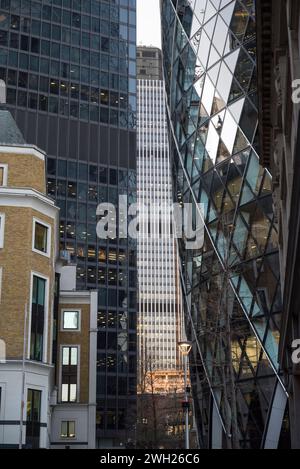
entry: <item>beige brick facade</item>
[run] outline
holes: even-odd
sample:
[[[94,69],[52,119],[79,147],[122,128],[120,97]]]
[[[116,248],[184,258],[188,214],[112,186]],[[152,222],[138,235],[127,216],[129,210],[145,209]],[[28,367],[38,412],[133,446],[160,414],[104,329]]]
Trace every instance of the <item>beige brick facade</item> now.
[[[89,365],[90,343],[89,335],[90,327],[90,304],[71,304],[65,303],[59,305],[59,324],[58,345],[58,349],[60,352],[62,346],[80,346],[80,360],[79,364],[80,368],[79,395],[79,403],[89,403]],[[62,319],[63,311],[76,311],[81,310],[81,327],[79,332],[69,332],[62,331]],[[58,367],[58,374],[60,369],[60,363]],[[61,356],[59,353],[59,363]]]
[[[55,237],[51,236],[51,257],[49,258],[32,251],[33,227],[33,220],[36,218],[49,224],[53,234],[55,229],[55,221],[34,210],[28,208],[10,207],[2,207],[0,198],[0,212],[5,214],[4,248],[0,250],[0,267],[2,267],[2,293],[0,307],[0,322],[1,338],[6,341],[8,358],[20,358],[23,353],[23,340],[24,316],[25,304],[29,308],[31,300],[30,296],[31,276],[31,272],[36,272],[49,279],[50,294],[53,289],[54,275],[54,271],[53,258]],[[51,312],[51,293],[49,296],[48,311]],[[50,333],[50,321],[47,329]],[[48,337],[48,345],[50,340],[50,334]],[[50,351],[48,350],[48,360]]]
[[[46,182],[45,163],[42,159],[42,153],[39,158],[37,155],[19,154],[0,153],[0,164],[8,164],[8,187],[31,188],[42,193],[46,194]]]
[[[0,252],[0,268],[2,268],[2,283],[0,309],[0,324],[1,338],[6,344],[7,359],[20,359],[23,355],[25,312],[26,306],[28,313],[27,318],[26,337],[27,343],[29,335],[32,272],[36,273],[48,279],[48,303],[47,307],[48,317],[47,328],[48,332],[47,343],[47,356],[43,358],[49,363],[51,359],[51,341],[53,293],[55,274],[56,245],[57,219],[58,210],[49,200],[49,207],[45,201],[41,206],[44,210],[36,210],[36,202],[30,194],[24,194],[27,206],[22,206],[24,201],[14,196],[14,190],[21,188],[35,189],[42,192],[41,197],[45,197],[45,162],[37,156],[28,154],[15,154],[0,153],[0,164],[8,164],[8,181],[7,188],[10,192],[9,201],[4,188],[0,196],[0,214],[5,214],[4,237],[4,245]],[[34,252],[32,248],[33,244],[34,218],[51,226],[51,238],[50,257]],[[28,342],[25,346],[28,351]]]

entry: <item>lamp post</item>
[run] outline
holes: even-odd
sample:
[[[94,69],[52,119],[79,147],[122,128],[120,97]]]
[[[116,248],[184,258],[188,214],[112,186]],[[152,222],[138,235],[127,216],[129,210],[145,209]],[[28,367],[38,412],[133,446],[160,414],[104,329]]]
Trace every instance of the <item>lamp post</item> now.
[[[188,377],[188,357],[191,351],[192,347],[192,343],[187,341],[183,341],[178,344],[180,351],[184,358],[184,388],[185,386],[184,395],[184,405],[183,405],[185,412],[185,449],[188,450],[190,446],[189,431],[189,400]]]

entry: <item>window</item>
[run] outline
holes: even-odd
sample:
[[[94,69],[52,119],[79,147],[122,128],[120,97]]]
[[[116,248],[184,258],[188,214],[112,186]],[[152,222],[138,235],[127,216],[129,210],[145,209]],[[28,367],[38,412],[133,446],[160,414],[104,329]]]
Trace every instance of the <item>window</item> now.
[[[71,347],[63,346],[62,349],[62,379],[61,398],[62,402],[77,402],[77,393],[78,355],[78,347]]]
[[[143,51],[142,53],[142,57],[147,58],[154,58],[156,57],[156,53],[151,51]]]
[[[7,165],[0,165],[0,186],[6,186],[7,184],[7,169],[8,169]]]
[[[34,232],[33,241],[33,249],[34,251],[47,256],[49,257],[50,255],[50,239],[51,227],[48,225],[36,220],[34,220],[34,225],[33,234]]]
[[[30,359],[37,361],[42,361],[43,357],[43,350],[45,318],[46,280],[45,280],[34,275],[33,278],[32,296],[31,319],[31,330],[30,353]]]
[[[5,216],[4,214],[0,214],[0,248],[1,250],[4,246],[4,240],[5,222]]]
[[[65,331],[78,331],[80,328],[80,311],[63,311],[63,325],[62,329]]]
[[[47,228],[39,223],[35,223],[35,249],[36,249],[45,253],[47,252],[47,236],[48,232]]]
[[[66,439],[72,439],[76,437],[75,430],[75,422],[73,421],[62,421],[61,424],[61,438]]]
[[[40,438],[41,416],[41,401],[42,393],[43,392],[31,389],[28,389],[27,400],[27,407],[26,430],[26,446],[33,449],[38,449],[40,446]]]

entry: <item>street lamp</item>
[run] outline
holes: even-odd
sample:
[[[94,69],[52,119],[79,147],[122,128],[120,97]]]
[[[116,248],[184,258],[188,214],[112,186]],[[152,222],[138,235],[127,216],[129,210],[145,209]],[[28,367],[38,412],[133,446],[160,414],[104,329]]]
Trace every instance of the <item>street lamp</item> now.
[[[178,344],[180,351],[184,358],[184,379],[185,395],[184,399],[185,419],[185,449],[189,449],[190,444],[189,437],[189,400],[188,377],[188,357],[192,349],[192,343],[188,341],[183,341]]]

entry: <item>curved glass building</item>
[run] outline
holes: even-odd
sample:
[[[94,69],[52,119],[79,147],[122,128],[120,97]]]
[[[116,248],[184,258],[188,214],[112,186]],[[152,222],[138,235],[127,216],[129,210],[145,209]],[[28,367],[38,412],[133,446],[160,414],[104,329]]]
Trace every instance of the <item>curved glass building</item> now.
[[[288,444],[287,393],[279,373],[278,354],[282,311],[278,256],[278,236],[274,222],[272,202],[272,181],[270,175],[260,164],[257,127],[258,121],[256,58],[256,35],[255,2],[251,0],[161,0],[164,64],[173,159],[174,187],[176,199],[181,204],[192,203],[197,211],[201,203],[205,226],[205,240],[202,249],[189,251],[179,244],[182,261],[182,282],[185,295],[185,311],[187,332],[193,342],[193,352],[191,358],[191,377],[199,440],[201,448],[277,448]]]

